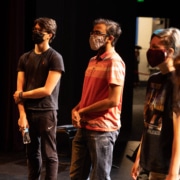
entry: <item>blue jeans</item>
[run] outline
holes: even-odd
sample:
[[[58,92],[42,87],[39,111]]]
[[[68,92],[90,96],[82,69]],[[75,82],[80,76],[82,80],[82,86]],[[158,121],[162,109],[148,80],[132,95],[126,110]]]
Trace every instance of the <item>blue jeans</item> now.
[[[72,143],[72,153],[70,171],[70,176],[71,180],[86,180],[90,177],[90,180],[110,180],[110,174],[112,165],[114,145],[119,133],[119,130],[112,132],[104,132],[94,131],[83,129],[78,129]]]

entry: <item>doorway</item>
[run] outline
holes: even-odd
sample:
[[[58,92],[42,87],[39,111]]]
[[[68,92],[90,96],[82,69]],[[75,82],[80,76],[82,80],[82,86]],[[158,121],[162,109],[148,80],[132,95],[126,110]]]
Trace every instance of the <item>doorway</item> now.
[[[150,74],[159,70],[156,68],[151,68],[148,64],[146,57],[146,52],[149,47],[149,43],[152,32],[157,29],[165,28],[169,27],[169,19],[165,18],[155,17],[137,17],[136,20],[136,34],[135,45],[141,46],[139,59],[140,59],[138,70],[139,78],[140,82],[143,81],[147,81],[149,77]]]

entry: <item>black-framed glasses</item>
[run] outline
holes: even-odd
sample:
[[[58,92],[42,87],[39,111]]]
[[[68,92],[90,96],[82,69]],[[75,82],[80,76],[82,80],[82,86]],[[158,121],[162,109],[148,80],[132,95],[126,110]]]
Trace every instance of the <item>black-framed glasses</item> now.
[[[47,31],[39,29],[33,28],[32,31],[34,32],[43,33],[47,33]]]
[[[107,34],[105,34],[99,31],[92,31],[91,30],[90,35],[96,35],[103,36],[107,36]]]

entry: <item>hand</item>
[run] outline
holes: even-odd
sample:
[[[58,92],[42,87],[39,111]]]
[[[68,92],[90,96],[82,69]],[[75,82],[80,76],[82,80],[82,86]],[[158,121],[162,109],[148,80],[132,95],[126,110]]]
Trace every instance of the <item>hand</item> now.
[[[22,100],[19,95],[19,93],[22,91],[15,91],[15,93],[13,95],[16,105],[17,104],[22,101]]]
[[[73,110],[72,113],[72,123],[75,127],[79,128],[77,127],[81,127],[80,124],[80,122],[81,118],[79,113],[77,112],[79,111]]]
[[[132,168],[131,171],[131,176],[133,180],[136,180],[139,173],[139,168],[136,163],[134,163]]]
[[[19,131],[23,133],[24,129],[29,128],[28,120],[27,119],[25,114],[23,115],[21,115],[21,116],[18,120]]]

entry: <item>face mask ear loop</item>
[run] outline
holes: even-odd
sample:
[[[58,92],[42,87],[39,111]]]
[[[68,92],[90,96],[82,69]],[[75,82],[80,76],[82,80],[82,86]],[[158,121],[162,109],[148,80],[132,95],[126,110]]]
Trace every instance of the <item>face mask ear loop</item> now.
[[[167,59],[169,52],[168,54],[165,50],[164,54]]]

